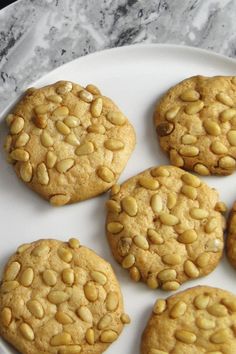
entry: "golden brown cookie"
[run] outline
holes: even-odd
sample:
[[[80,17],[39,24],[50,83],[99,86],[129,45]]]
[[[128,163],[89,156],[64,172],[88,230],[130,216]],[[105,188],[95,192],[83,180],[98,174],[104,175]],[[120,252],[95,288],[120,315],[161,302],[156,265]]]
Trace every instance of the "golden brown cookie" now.
[[[149,169],[130,179],[120,186],[114,185],[111,192],[111,198],[107,203],[108,211],[106,225],[108,240],[114,257],[123,267],[129,271],[131,278],[135,281],[143,280],[149,287],[154,289],[160,287],[165,290],[176,290],[184,282],[190,279],[197,278],[210,273],[217,265],[222,255],[224,219],[218,209],[222,210],[222,203],[218,201],[218,194],[215,189],[211,188],[197,177],[176,167],[170,166],[162,166]]]
[[[219,175],[230,175],[236,168],[236,77],[228,76],[217,76],[213,77],[195,76],[187,79],[172,87],[162,98],[156,107],[154,115],[154,120],[159,138],[160,144],[164,151],[168,152],[172,164],[190,170],[194,171],[202,175],[218,174]]]
[[[0,289],[0,334],[22,354],[75,354],[79,353],[94,354],[100,354],[114,341],[118,338],[124,324],[129,322],[128,315],[123,313],[123,300],[118,282],[110,265],[88,248],[80,246],[78,239],[70,239],[68,243],[55,240],[41,240],[20,246],[17,251],[10,259],[5,268]]]
[[[179,293],[166,299],[158,299],[154,305],[153,312],[148,322],[142,337],[141,350],[142,354],[236,354],[236,296],[229,292],[221,289],[205,286],[198,286]]]
[[[227,256],[231,264],[236,268],[236,202],[235,202],[230,213],[228,221],[227,230],[228,235],[227,238]]]
[[[54,84],[38,89],[29,89],[6,119],[9,129],[9,134],[6,139],[5,148],[9,155],[9,159],[13,164],[17,174],[28,186],[54,205],[62,205],[90,198],[106,191],[115,183],[125,166],[134,148],[135,142],[135,132],[128,120],[119,109],[111,100],[100,93],[99,89],[92,85],[87,85],[86,89],[75,83],[64,81],[60,81]]]

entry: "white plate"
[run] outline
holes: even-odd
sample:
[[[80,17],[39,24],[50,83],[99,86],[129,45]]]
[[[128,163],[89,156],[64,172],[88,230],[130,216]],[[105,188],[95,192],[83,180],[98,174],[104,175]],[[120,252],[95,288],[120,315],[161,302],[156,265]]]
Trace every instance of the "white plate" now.
[[[74,81],[84,85],[88,83],[93,83],[101,88],[102,92],[112,98],[127,115],[134,126],[137,134],[137,146],[124,172],[120,178],[120,182],[149,167],[155,165],[168,163],[166,156],[159,148],[152,120],[152,114],[155,102],[168,88],[183,79],[196,74],[209,75],[236,75],[236,64],[234,60],[205,51],[192,48],[166,45],[139,45],[108,50],[77,59],[53,71],[35,83],[34,86],[40,86],[64,79]],[[107,354],[121,353],[126,354],[139,353],[140,338],[154,302],[157,297],[165,297],[170,294],[158,290],[154,291],[150,290],[143,284],[132,283],[129,279],[128,273],[115,262],[110,252],[104,231],[105,213],[103,206],[108,195],[105,195],[83,202],[59,208],[54,208],[31,191],[18,180],[11,166],[5,162],[4,155],[1,149],[0,160],[1,171],[0,178],[0,216],[2,233],[0,239],[0,265],[1,269],[9,256],[13,253],[19,244],[32,241],[41,238],[57,238],[65,241],[72,236],[78,235],[82,244],[90,247],[111,263],[121,284],[125,301],[125,307],[132,319],[132,324],[126,327],[117,341],[107,350]],[[188,282],[181,286],[181,290],[200,284],[204,284],[224,288],[236,293],[235,273],[225,258],[213,273],[206,277]],[[227,177],[212,177],[204,178],[210,185],[216,187],[220,192],[221,198],[230,208],[236,196],[235,188],[236,180],[235,175]],[[2,342],[0,349],[1,354],[16,352]],[[0,138],[1,142],[6,131],[2,131]]]

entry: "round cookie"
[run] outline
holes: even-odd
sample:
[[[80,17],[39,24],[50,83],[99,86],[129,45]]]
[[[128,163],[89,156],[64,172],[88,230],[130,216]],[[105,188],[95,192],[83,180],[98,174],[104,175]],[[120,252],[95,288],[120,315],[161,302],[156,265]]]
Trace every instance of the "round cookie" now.
[[[230,213],[228,221],[228,225],[227,229],[228,233],[227,240],[227,249],[226,253],[229,260],[232,265],[236,268],[236,202],[235,202]]]
[[[102,193],[109,189],[119,177],[127,162],[134,148],[135,142],[135,132],[128,120],[119,109],[111,100],[100,93],[99,89],[92,85],[88,85],[85,89],[80,85],[66,81],[60,81],[51,85],[37,89],[33,88],[28,90],[25,95],[6,118],[10,130],[5,142],[5,148],[9,155],[9,161],[13,163],[17,175],[31,188],[54,205],[62,205],[90,198]]]
[[[195,76],[187,79],[174,86],[161,98],[156,107],[154,115],[154,120],[161,147],[169,154],[170,160],[173,165],[194,171],[201,175],[208,175],[212,174],[225,175],[231,174],[236,168],[236,77],[228,76],[217,76],[213,77]]]
[[[141,354],[236,354],[236,296],[224,290],[206,286],[198,286],[179,293],[166,299],[158,299],[154,305],[153,312],[142,335]]]
[[[21,354],[75,354],[79,353],[94,354],[101,354],[114,341],[118,338],[124,323],[129,323],[129,316],[123,313],[123,300],[118,282],[110,265],[88,248],[80,246],[78,239],[70,239],[68,243],[55,240],[41,240],[20,246],[17,251],[10,259],[5,268],[0,289],[0,335],[13,345]]]
[[[149,169],[130,179],[120,186],[116,185],[112,187],[111,198],[107,203],[108,210],[106,223],[107,235],[112,252],[116,260],[127,270],[134,281],[144,280],[149,287],[154,289],[160,287],[165,290],[176,290],[185,281],[208,274],[216,267],[222,255],[223,247],[223,237],[224,219],[218,210],[222,210],[222,203],[218,201],[218,193],[203,182],[197,177],[176,167],[170,166],[162,166]]]

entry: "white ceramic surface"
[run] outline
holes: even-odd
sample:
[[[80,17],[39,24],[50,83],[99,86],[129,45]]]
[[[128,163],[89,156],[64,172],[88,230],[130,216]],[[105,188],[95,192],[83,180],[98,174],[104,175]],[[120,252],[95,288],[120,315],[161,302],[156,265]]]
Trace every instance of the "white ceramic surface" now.
[[[53,71],[35,83],[36,87],[62,79],[75,81],[83,85],[93,83],[99,87],[104,94],[110,96],[116,102],[129,118],[135,128],[137,136],[137,145],[120,180],[122,182],[133,175],[153,165],[167,164],[168,160],[164,153],[160,150],[152,120],[152,114],[155,102],[168,88],[183,79],[196,74],[209,75],[236,75],[236,61],[202,50],[185,47],[166,45],[139,45],[108,50],[77,59]],[[158,290],[154,291],[149,289],[143,284],[132,283],[129,279],[128,272],[124,270],[114,261],[109,249],[104,230],[105,216],[104,205],[107,195],[102,196],[83,202],[59,208],[54,208],[27,188],[17,178],[12,168],[5,160],[4,154],[1,148],[0,157],[0,218],[2,231],[0,238],[0,266],[1,270],[8,257],[14,252],[19,244],[32,241],[41,238],[57,238],[65,241],[72,236],[78,236],[82,244],[91,248],[111,263],[121,284],[125,302],[125,309],[132,319],[131,325],[127,326],[119,338],[105,353],[110,354],[138,354],[141,334],[144,328],[154,302],[157,297],[166,297],[171,294]],[[215,271],[206,277],[185,283],[180,290],[200,284],[204,284],[221,287],[236,293],[235,272],[224,258]],[[218,188],[222,200],[230,207],[236,197],[235,185],[236,181],[235,174],[228,177],[211,177],[203,178],[210,186]],[[0,347],[0,354],[17,353],[2,341]],[[6,129],[3,123],[4,111],[0,124],[0,142],[6,133]]]

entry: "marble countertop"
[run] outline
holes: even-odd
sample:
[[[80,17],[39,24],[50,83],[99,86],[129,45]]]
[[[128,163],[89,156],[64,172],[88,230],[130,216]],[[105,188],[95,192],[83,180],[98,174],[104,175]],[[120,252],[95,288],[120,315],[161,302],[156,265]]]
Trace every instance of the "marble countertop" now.
[[[137,43],[174,43],[208,49],[232,57],[236,57],[236,24],[235,20],[236,6],[236,1],[231,0],[95,0],[21,0],[0,11],[0,110],[4,109],[11,101],[17,95],[39,77],[59,66],[76,58],[98,50]]]

